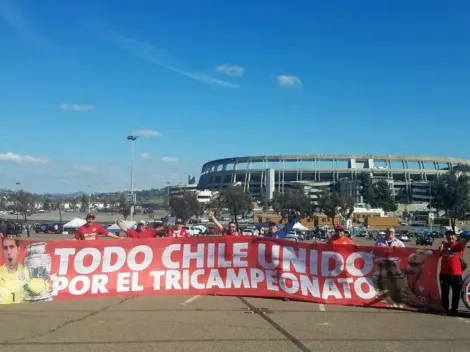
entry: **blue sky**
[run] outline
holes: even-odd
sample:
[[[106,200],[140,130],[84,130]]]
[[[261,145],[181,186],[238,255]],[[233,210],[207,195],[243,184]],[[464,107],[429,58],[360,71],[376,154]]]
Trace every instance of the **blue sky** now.
[[[142,136],[136,142],[136,188],[162,187],[166,181],[184,182],[189,174],[198,176],[203,162],[222,157],[273,154],[340,154],[357,153],[425,155],[470,157],[467,141],[470,128],[470,29],[468,1],[312,1],[221,1],[209,0],[177,2],[144,0],[124,1],[99,0],[67,1],[0,0],[0,114],[3,134],[0,140],[0,187],[14,188],[17,181],[31,191],[74,191],[89,187],[96,191],[124,190],[129,184],[130,145],[125,136],[138,130]]]

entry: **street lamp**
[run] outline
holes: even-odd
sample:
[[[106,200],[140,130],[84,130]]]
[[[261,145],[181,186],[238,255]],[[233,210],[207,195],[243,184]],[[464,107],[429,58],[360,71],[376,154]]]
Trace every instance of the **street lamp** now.
[[[21,183],[20,182],[16,182],[17,190],[17,210],[16,214],[17,218],[17,224],[19,220],[20,205],[19,192],[19,191]]]
[[[131,141],[131,160],[130,181],[130,191],[132,199],[131,201],[130,214],[130,221],[133,221],[134,209],[134,159],[135,141],[136,141],[138,137],[136,136],[128,135],[127,140]]]
[[[91,213],[91,194],[92,196],[91,189],[91,185],[88,186],[89,190],[88,194],[89,198],[88,196],[89,200],[88,209],[88,213]]]

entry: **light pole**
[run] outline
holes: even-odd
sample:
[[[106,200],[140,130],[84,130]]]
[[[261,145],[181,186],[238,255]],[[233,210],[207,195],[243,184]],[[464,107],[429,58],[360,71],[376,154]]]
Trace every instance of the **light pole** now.
[[[128,135],[127,140],[131,141],[131,158],[130,179],[130,193],[132,198],[131,202],[130,213],[130,221],[133,221],[134,209],[134,159],[135,141],[136,141],[138,137],[136,136]]]
[[[16,182],[17,190],[17,210],[16,214],[17,218],[16,219],[18,224],[19,219],[20,205],[19,192],[21,183],[20,182]]]
[[[169,181],[166,182],[167,186],[167,201],[168,211],[170,207],[170,186],[171,182]]]

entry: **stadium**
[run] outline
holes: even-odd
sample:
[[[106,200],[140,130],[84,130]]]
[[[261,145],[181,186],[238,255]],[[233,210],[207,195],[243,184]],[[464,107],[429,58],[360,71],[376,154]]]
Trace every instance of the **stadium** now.
[[[198,185],[199,189],[219,190],[238,182],[256,199],[263,189],[270,199],[275,191],[283,193],[288,188],[302,186],[313,202],[325,188],[338,191],[342,195],[348,195],[354,197],[357,202],[362,202],[360,194],[361,185],[357,175],[368,171],[374,179],[386,179],[392,189],[398,203],[406,204],[421,203],[428,203],[431,197],[431,182],[437,177],[461,164],[470,166],[470,160],[458,158],[423,156],[360,155],[300,155],[280,156],[253,156],[226,158],[210,161],[203,165]]]

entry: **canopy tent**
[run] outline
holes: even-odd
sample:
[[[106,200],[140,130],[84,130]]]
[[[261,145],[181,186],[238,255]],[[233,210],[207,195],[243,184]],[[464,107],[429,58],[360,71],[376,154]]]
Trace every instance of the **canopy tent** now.
[[[306,227],[299,222],[298,222],[293,226],[293,230],[305,231],[309,231],[309,228]]]
[[[63,228],[76,229],[85,224],[86,222],[86,220],[78,218],[74,218],[74,219],[63,225]]]
[[[123,227],[128,229],[132,229],[135,227],[136,223],[136,221],[121,221]],[[121,232],[122,231],[117,224],[110,225],[107,229],[108,232],[117,233]]]

